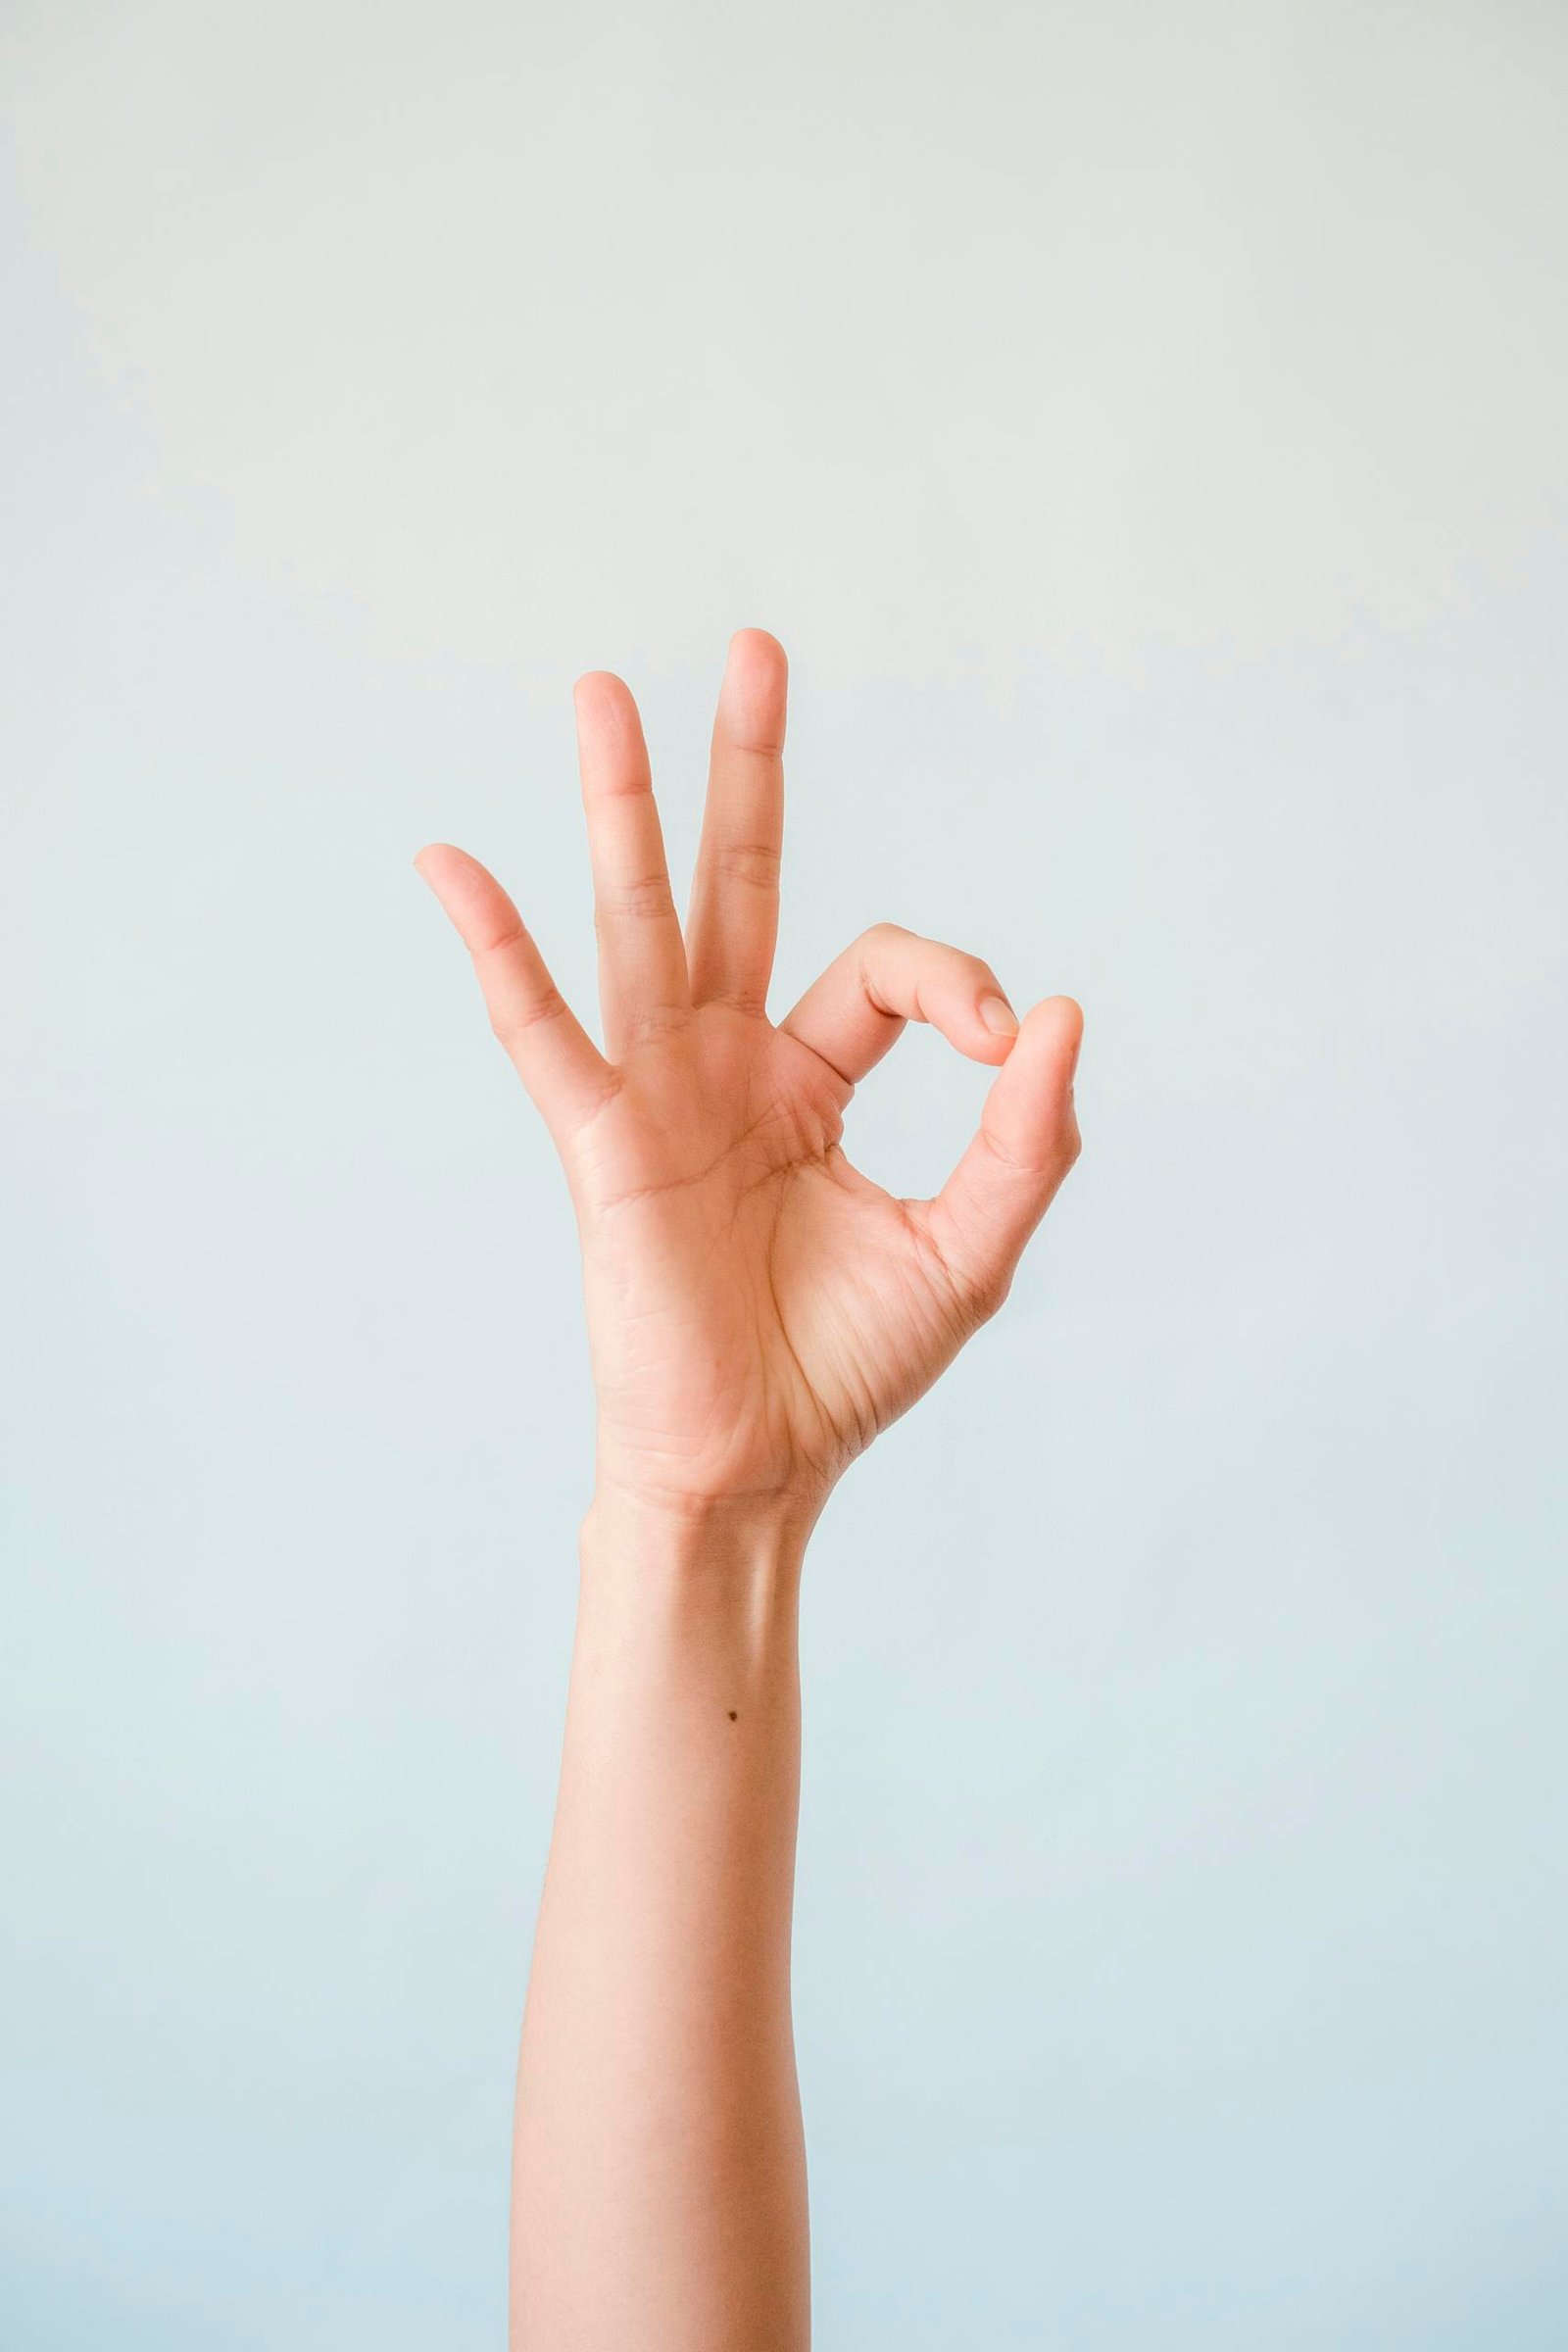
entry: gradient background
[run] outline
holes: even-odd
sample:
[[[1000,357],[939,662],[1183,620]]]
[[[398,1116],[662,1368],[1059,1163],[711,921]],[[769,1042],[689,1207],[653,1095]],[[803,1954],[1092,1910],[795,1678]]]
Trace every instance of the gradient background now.
[[[511,2073],[560,1732],[591,1417],[565,1189],[411,854],[434,834],[493,859],[585,1011],[593,957],[567,686],[587,666],[618,667],[643,698],[674,858],[687,869],[723,643],[739,623],[773,627],[794,656],[790,843],[777,1009],[866,922],[890,917],[987,954],[1015,995],[1082,998],[1084,1158],[997,1325],[843,1488],[808,1564],[797,2011],[812,2170],[818,2342],[841,2352],[1059,2345],[1077,2352],[1556,2352],[1568,2339],[1568,1766],[1563,1216],[1568,538],[1568,15],[1546,4],[597,8],[10,0],[4,33],[5,960],[5,2030],[10,2045],[0,2338],[19,2352],[404,2352],[500,2345]],[[902,1190],[935,1184],[975,1117],[984,1077],[918,1033],[860,1090],[849,1141]]]

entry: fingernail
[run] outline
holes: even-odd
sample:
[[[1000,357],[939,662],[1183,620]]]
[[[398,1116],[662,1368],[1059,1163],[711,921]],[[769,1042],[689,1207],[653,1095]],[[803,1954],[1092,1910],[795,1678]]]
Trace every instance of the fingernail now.
[[[1010,1005],[1000,995],[990,994],[980,999],[978,1009],[982,1020],[990,1031],[998,1035],[1014,1036],[1018,1033],[1020,1024]]]

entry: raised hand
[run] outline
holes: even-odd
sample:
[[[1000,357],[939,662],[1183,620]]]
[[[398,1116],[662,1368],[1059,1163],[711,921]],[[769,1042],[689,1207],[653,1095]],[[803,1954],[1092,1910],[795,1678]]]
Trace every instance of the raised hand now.
[[[847,949],[776,1026],[765,1008],[778,922],[787,666],[781,646],[759,630],[734,637],[719,699],[696,877],[684,933],[675,909],[639,715],[627,687],[606,672],[583,677],[575,692],[581,776],[594,881],[604,1050],[598,1050],[561,996],[515,907],[496,879],[461,849],[432,845],[416,860],[471,953],[493,1026],[549,1127],[565,1168],[580,1230],[598,1418],[599,1492],[682,1514],[777,1503],[812,1518],[844,1466],[930,1386],[971,1333],[1003,1302],[1023,1248],[1080,1150],[1071,1090],[1083,1017],[1070,998],[1046,999],[1018,1022],[988,964],[957,950],[880,923]],[[930,1022],[964,1055],[999,1067],[977,1133],[935,1200],[898,1200],[855,1169],[842,1150],[843,1116],[856,1086],[912,1019]]]

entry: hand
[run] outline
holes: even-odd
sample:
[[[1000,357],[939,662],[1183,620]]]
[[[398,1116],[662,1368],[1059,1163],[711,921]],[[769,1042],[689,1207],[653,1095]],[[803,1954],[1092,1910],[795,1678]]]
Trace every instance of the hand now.
[[[564,1162],[579,1225],[599,1422],[599,1491],[681,1513],[766,1503],[813,1516],[846,1464],[924,1392],[1005,1296],[1022,1249],[1080,1150],[1071,1090],[1083,1017],[1070,998],[1047,999],[1018,1023],[987,963],[886,923],[872,928],[831,965],[777,1026],[765,1011],[777,929],[787,663],[774,639],[749,629],[733,639],[718,707],[695,884],[684,935],[674,907],[638,710],[624,684],[605,672],[583,677],[575,690],[580,763],[594,884],[605,1052],[600,1054],[562,998],[511,900],[484,867],[453,846],[429,846],[416,860],[471,953],[493,1025],[548,1126]],[[854,1169],[842,1151],[843,1114],[858,1083],[911,1019],[928,1021],[969,1058],[999,1066],[978,1133],[934,1200],[899,1200]]]

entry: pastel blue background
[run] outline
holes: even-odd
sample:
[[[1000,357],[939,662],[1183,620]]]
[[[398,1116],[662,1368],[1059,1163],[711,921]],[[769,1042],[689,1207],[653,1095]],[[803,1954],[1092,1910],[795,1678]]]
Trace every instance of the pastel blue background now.
[[[643,695],[674,855],[690,860],[710,703],[728,631],[760,621],[791,646],[796,694],[780,1008],[865,923],[888,916],[985,953],[1020,999],[1067,987],[1085,1002],[1084,1158],[1000,1320],[841,1490],[808,1565],[797,2018],[811,2157],[818,2342],[852,2352],[1060,2345],[1087,2352],[1553,2352],[1568,2340],[1563,1096],[1568,414],[1568,19],[1535,5],[568,9],[22,0],[4,30],[5,963],[5,2165],[0,2340],[21,2352],[410,2352],[501,2344],[511,2071],[556,1760],[591,1426],[569,1219],[558,1172],[410,856],[440,835],[495,860],[585,1010],[593,957],[566,690],[578,669],[617,666]],[[933,1186],[975,1117],[984,1079],[918,1033],[860,1090],[850,1137],[876,1175]]]

